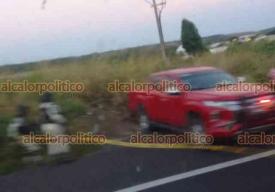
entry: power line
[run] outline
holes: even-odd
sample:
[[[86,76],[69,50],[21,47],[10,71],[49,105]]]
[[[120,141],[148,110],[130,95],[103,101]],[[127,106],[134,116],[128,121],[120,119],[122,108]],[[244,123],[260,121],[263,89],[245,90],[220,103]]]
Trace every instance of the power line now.
[[[170,62],[167,56],[165,48],[165,44],[163,32],[162,28],[162,24],[161,19],[162,13],[166,5],[166,0],[145,0],[147,3],[151,5],[154,9],[157,25],[159,34],[160,42],[161,51],[163,59],[166,65],[170,65]],[[44,9],[45,9],[46,3],[47,5],[47,0],[43,0],[42,3],[41,8]]]

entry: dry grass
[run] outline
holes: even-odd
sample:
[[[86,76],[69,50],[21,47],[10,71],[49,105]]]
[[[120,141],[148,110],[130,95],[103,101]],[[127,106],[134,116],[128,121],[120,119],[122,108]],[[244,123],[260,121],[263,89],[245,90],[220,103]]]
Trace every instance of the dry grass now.
[[[213,55],[207,53],[188,60],[183,60],[181,57],[174,54],[175,49],[169,49],[169,55],[172,65],[167,67],[163,64],[159,50],[153,49],[132,49],[101,54],[88,58],[88,57],[71,60],[61,61],[57,64],[53,65],[49,62],[40,63],[39,67],[31,71],[25,72],[21,74],[14,73],[2,74],[2,81],[5,79],[12,79],[17,81],[24,80],[28,80],[31,82],[44,82],[58,80],[69,80],[75,82],[84,82],[86,86],[85,92],[81,94],[56,94],[57,102],[61,105],[65,115],[68,118],[71,132],[82,131],[90,131],[96,123],[105,133],[117,131],[110,128],[113,125],[117,124],[120,120],[125,119],[125,114],[127,114],[127,95],[120,93],[114,94],[107,91],[106,87],[108,83],[118,80],[122,81],[137,80],[141,81],[147,77],[150,73],[173,68],[206,65],[215,66],[226,70],[237,76],[244,75],[251,81],[265,81],[267,72],[273,67],[275,67],[275,42],[250,43],[242,45],[232,45],[228,51],[224,53]],[[38,113],[39,94],[33,94],[24,93],[16,94],[15,93],[7,94],[1,93],[0,96],[0,146],[4,137],[7,125],[15,113],[16,106],[23,103],[31,107],[31,118],[34,122]],[[3,162],[3,168],[6,169],[4,165],[10,161],[8,156],[7,161]],[[84,115],[88,112],[92,113],[91,116]],[[14,161],[11,154],[10,162]],[[2,149],[9,149],[2,146]]]
[[[107,106],[115,110],[120,110],[124,111],[127,102],[125,94],[117,94],[109,93],[106,88],[107,84],[116,80],[124,81],[135,80],[142,80],[147,77],[150,73],[167,69],[190,66],[209,65],[224,69],[238,76],[243,75],[247,77],[250,81],[265,81],[267,73],[271,67],[275,67],[275,42],[263,42],[256,43],[249,43],[241,45],[232,45],[227,52],[214,55],[207,53],[189,60],[184,60],[174,54],[174,50],[169,50],[172,65],[168,67],[164,65],[157,49],[143,49],[139,48],[113,52],[97,55],[90,58],[86,58],[58,63],[57,65],[51,65],[51,62],[43,62],[40,67],[27,73],[22,78],[19,73],[17,80],[28,80],[32,82],[44,82],[58,80],[68,80],[76,82],[84,82],[86,86],[86,91],[82,94],[57,94],[57,100],[67,109],[67,114],[72,118],[77,116],[92,107],[102,106]],[[1,94],[0,99],[1,113],[6,115],[7,117],[12,116],[16,105],[23,102],[32,107],[32,114],[37,114],[37,106],[39,98],[38,94],[29,94]],[[74,109],[80,112],[72,116],[68,113],[73,113]]]

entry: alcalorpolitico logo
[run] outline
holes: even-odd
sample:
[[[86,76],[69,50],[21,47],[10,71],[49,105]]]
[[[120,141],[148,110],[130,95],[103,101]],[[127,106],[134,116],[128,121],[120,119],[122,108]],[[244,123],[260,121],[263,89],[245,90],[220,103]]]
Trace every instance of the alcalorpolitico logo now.
[[[186,92],[191,91],[192,88],[190,84],[184,83],[180,83],[174,80],[175,81],[172,81],[164,80],[157,83],[146,83],[138,82],[134,80],[127,82],[122,82],[118,80],[115,80],[115,81],[108,84],[107,86],[107,90],[110,92],[119,93],[138,92],[145,92],[149,93],[153,91],[156,91],[163,92],[168,90],[173,91],[173,90],[182,92]]]
[[[248,132],[245,132],[245,133],[238,136],[237,140],[238,144],[243,145],[275,145],[275,135],[271,134],[267,134],[263,132],[262,132],[259,134],[252,134]]]
[[[130,139],[130,143],[133,144],[167,144],[171,146],[180,144],[197,145],[212,145],[214,142],[214,137],[210,135],[206,135],[195,133],[187,132],[183,134],[179,135],[162,135],[155,132],[152,134],[142,134],[141,132],[137,132],[137,134],[131,136]]]
[[[61,80],[56,80],[52,82],[42,82],[36,83],[30,82],[26,80],[19,82],[12,81],[10,80],[5,81],[7,82],[0,83],[0,92],[5,93],[16,93],[20,92],[31,93],[37,93],[41,95],[46,92],[50,92],[54,93],[58,92],[63,93],[81,93],[85,91],[85,84],[81,82],[72,82],[68,80],[63,81]]]

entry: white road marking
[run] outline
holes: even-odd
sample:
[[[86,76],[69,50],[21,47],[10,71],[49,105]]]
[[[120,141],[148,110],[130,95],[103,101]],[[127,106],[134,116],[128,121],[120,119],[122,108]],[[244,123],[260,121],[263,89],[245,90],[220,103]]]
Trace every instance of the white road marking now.
[[[271,150],[266,152],[265,152],[245,157],[238,159],[225,162],[194,170],[188,172],[175,175],[159,179],[141,184],[127,188],[121,190],[115,191],[118,192],[135,192],[144,190],[152,188],[166,184],[181,180],[200,175],[207,173],[212,172],[226,168],[238,165],[257,160],[275,155],[275,150]]]

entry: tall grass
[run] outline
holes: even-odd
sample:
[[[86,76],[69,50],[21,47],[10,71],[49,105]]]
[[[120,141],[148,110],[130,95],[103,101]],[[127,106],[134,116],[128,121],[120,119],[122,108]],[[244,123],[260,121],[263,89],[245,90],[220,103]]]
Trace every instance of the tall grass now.
[[[51,61],[40,63],[33,70],[19,74],[14,74],[11,72],[7,74],[2,74],[1,82],[7,79],[11,79],[15,81],[27,80],[31,82],[51,82],[55,80],[69,80],[73,82],[81,82],[85,83],[86,88],[85,92],[78,94],[56,94],[56,100],[61,106],[68,121],[69,128],[72,133],[79,131],[90,131],[97,125],[105,134],[117,132],[113,127],[120,122],[127,114],[127,97],[125,93],[111,93],[107,91],[107,85],[115,80],[124,81],[124,82],[132,80],[143,81],[151,73],[174,68],[196,66],[213,66],[224,69],[237,76],[246,76],[249,81],[255,81],[262,82],[267,80],[266,76],[271,67],[275,67],[275,42],[269,42],[263,41],[258,43],[232,44],[226,52],[213,55],[208,53],[186,60],[175,54],[176,48],[169,48],[168,52],[171,62],[171,66],[165,66],[158,49],[152,48],[139,48],[94,55],[95,56],[69,60]],[[0,173],[6,173],[21,165],[16,152],[12,152],[11,148],[5,139],[6,127],[15,113],[16,105],[23,104],[30,106],[30,119],[36,122],[38,113],[39,95],[32,93],[0,93],[0,145],[1,149],[0,154]],[[87,152],[87,148],[74,147],[76,154]],[[89,112],[90,116],[85,115]]]
[[[74,63],[67,66],[65,72],[63,66],[52,68],[48,70],[50,71],[42,70],[37,71],[43,76],[47,76],[49,80],[59,78],[77,81],[83,81],[86,85],[86,92],[79,96],[80,100],[93,107],[93,106],[104,105],[115,110],[119,110],[124,112],[124,109],[127,105],[126,95],[123,93],[109,93],[106,88],[107,84],[115,80],[126,81],[135,80],[142,81],[151,73],[174,68],[195,66],[208,65],[224,69],[236,76],[246,76],[249,81],[256,82],[263,82],[267,80],[267,74],[271,67],[275,67],[275,42],[262,41],[257,43],[252,42],[244,44],[232,44],[226,52],[224,53],[214,55],[207,53],[189,60],[184,60],[179,56],[175,54],[175,48],[170,48],[168,51],[171,62],[171,66],[165,66],[158,49],[133,49],[111,53],[112,54],[101,55],[83,63]]]
[[[107,84],[116,80],[124,81],[135,80],[142,81],[151,73],[163,70],[174,68],[205,65],[218,67],[226,70],[237,76],[246,76],[249,81],[258,81],[262,82],[266,80],[266,75],[270,69],[275,66],[275,42],[262,41],[257,43],[236,44],[232,44],[226,52],[214,55],[207,53],[188,60],[184,60],[179,56],[175,54],[175,48],[170,48],[168,51],[171,62],[171,66],[165,66],[158,49],[152,48],[141,48],[131,49],[95,55],[95,56],[76,59],[69,61],[63,62],[53,65],[49,62],[40,63],[40,68],[31,71],[22,77],[18,76],[17,80],[28,80],[32,82],[44,82],[58,80],[69,80],[75,82],[84,82],[86,87],[85,92],[80,94],[57,94],[57,100],[64,108],[67,116],[71,119],[83,114],[91,108],[95,108],[99,106],[104,106],[109,109],[125,112],[125,108],[127,105],[127,96],[123,93],[111,93],[106,90]],[[24,93],[25,94],[1,94],[0,104],[1,108],[0,110],[2,114],[8,114],[5,116],[12,116],[16,105],[23,102],[31,106],[33,116],[37,114],[37,106],[40,95]]]

